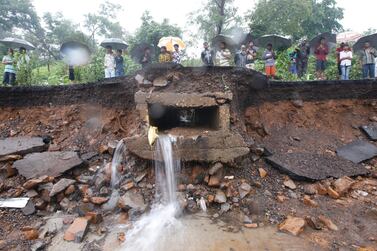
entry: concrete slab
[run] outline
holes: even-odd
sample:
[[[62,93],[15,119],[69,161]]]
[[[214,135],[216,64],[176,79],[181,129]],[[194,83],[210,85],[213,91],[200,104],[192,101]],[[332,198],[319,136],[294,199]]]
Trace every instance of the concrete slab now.
[[[362,165],[358,165],[351,162],[335,156],[331,156],[306,153],[298,153],[286,154],[278,153],[265,159],[272,165],[272,166],[289,175],[292,179],[301,180],[307,180],[314,181],[326,179],[330,177],[339,178],[345,176],[351,176],[364,175],[369,172]]]
[[[42,138],[40,137],[30,137],[26,136],[24,137],[12,137],[0,140],[0,157],[3,157],[7,155],[24,155],[29,153],[45,151],[48,147],[48,145],[44,143]]]
[[[17,169],[19,173],[27,179],[39,177],[45,175],[55,177],[59,176],[66,171],[71,169],[82,164],[83,160],[79,158],[78,154],[75,152],[45,152],[41,153],[34,153],[26,155],[25,158],[14,162],[13,167]]]
[[[361,126],[360,129],[367,135],[370,140],[377,141],[377,125],[367,125],[365,126]]]
[[[351,161],[355,163],[360,163],[367,160],[371,159],[376,156],[377,156],[377,147],[374,145],[366,141],[358,140],[337,149],[337,152],[338,156]]]

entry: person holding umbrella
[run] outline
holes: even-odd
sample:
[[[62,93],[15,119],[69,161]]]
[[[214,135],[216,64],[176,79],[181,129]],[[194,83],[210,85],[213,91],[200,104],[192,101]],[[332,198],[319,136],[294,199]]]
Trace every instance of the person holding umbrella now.
[[[181,53],[179,49],[179,45],[178,44],[174,44],[174,50],[172,54],[172,62],[176,64],[180,64],[181,62]]]
[[[349,80],[349,76],[352,63],[353,54],[348,44],[345,43],[343,46],[343,50],[339,53],[339,59],[342,73],[341,78],[343,80]]]
[[[144,53],[143,55],[140,59],[140,61],[139,61],[142,66],[142,69],[144,69],[153,62],[152,61],[151,51],[149,47],[147,47],[144,49]]]
[[[121,77],[125,75],[124,64],[124,59],[122,55],[123,51],[120,49],[118,49],[116,53],[115,60],[116,65],[115,70],[115,77]]]
[[[221,42],[220,45],[220,50],[216,53],[216,57],[218,66],[229,66],[231,65],[231,61],[232,55],[231,51],[227,48],[227,44],[225,42]]]
[[[276,55],[273,49],[273,47],[271,43],[267,44],[267,47],[263,54],[262,59],[265,60],[265,72],[267,77],[270,78],[275,78],[276,74],[276,67],[275,65]]]
[[[159,62],[162,63],[168,63],[172,62],[172,56],[170,52],[168,50],[167,52],[167,48],[166,46],[162,46],[160,49]]]
[[[301,78],[307,73],[308,64],[310,53],[310,47],[306,38],[300,44],[298,48],[299,50],[297,61],[297,69],[298,77]]]
[[[110,78],[115,77],[115,73],[116,63],[114,54],[111,46],[108,46],[106,47],[107,51],[104,60],[105,74],[105,78]]]
[[[344,49],[345,44],[343,41],[337,49],[336,47],[336,56],[339,76],[338,78],[339,80],[339,77],[342,77],[342,69],[341,65],[340,54]]]
[[[237,52],[235,58],[235,63],[237,67],[240,67],[245,68],[247,63],[247,53],[246,46],[244,45],[242,45],[240,51]]]
[[[8,54],[4,56],[1,63],[5,65],[3,83],[5,85],[14,85],[15,83],[16,78],[15,61],[14,56],[14,52],[12,48],[9,48],[8,50]]]
[[[257,57],[257,47],[255,46],[253,41],[250,41],[248,44],[246,51],[247,53],[247,57],[246,68],[251,69],[255,69],[255,60]]]
[[[315,50],[314,53],[316,57],[316,69],[317,79],[323,80],[327,79],[326,78],[324,73],[326,69],[327,57],[328,53],[329,55],[329,48],[324,37],[321,37],[320,40],[319,44]]]
[[[366,42],[364,45],[364,48],[362,52],[361,53],[361,61],[363,69],[363,78],[365,79],[369,78],[368,77],[372,79],[375,78],[375,60],[377,56],[377,52],[375,48],[371,47],[370,42]]]
[[[201,54],[201,59],[205,67],[206,66],[213,66],[214,64],[214,52],[209,46],[208,42],[204,42],[203,45],[204,49]]]

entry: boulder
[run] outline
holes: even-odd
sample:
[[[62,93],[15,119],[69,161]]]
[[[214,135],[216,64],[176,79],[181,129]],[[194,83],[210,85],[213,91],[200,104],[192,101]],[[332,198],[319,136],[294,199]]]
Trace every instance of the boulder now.
[[[143,211],[146,209],[146,205],[143,198],[142,194],[133,192],[134,191],[128,191],[120,198],[118,202],[118,206],[123,209],[133,209],[137,211]]]
[[[79,157],[76,152],[45,152],[41,153],[34,153],[26,155],[25,158],[14,162],[13,167],[16,168],[21,175],[28,179],[39,177],[43,175],[54,177],[60,176],[64,172],[82,164],[83,162]]]

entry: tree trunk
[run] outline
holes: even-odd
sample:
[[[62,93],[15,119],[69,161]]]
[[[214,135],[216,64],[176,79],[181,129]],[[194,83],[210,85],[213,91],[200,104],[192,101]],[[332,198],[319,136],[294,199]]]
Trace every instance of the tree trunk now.
[[[223,27],[224,23],[225,13],[225,8],[226,0],[216,0],[216,2],[218,9],[220,18],[216,26],[217,31],[216,32],[217,34],[215,35],[220,35],[222,32]]]

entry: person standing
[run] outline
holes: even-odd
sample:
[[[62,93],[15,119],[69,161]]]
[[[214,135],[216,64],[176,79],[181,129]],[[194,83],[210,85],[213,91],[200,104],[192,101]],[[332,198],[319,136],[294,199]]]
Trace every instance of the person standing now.
[[[144,49],[144,54],[141,58],[140,61],[141,66],[142,64],[142,69],[146,69],[145,68],[152,63],[152,59],[150,47],[149,49],[148,47]]]
[[[297,60],[297,69],[298,77],[301,78],[307,73],[308,64],[310,53],[310,47],[306,39],[304,39],[299,46],[299,52]]]
[[[275,78],[276,76],[276,67],[275,65],[276,55],[273,49],[273,47],[271,43],[269,43],[264,53],[263,54],[262,59],[265,60],[265,73],[268,78]]]
[[[12,48],[9,48],[8,50],[8,54],[4,56],[1,63],[5,65],[3,83],[5,85],[14,85],[16,80],[16,72],[14,64],[15,66],[14,52]]]
[[[257,57],[257,47],[254,46],[254,42],[252,41],[250,41],[246,50],[247,56],[246,68],[255,70],[255,61]]]
[[[242,45],[240,51],[237,52],[235,58],[235,63],[237,67],[240,67],[245,68],[247,63],[247,55],[246,46],[244,45]]]
[[[68,68],[69,75],[69,79],[72,83],[75,79],[74,65],[73,67],[73,65],[69,65]]]
[[[338,77],[339,75],[338,79],[342,77],[342,70],[340,58],[340,51],[341,53],[344,49],[345,44],[343,41],[337,49],[336,47],[336,57],[338,69]]]
[[[201,54],[201,59],[205,67],[206,66],[214,66],[214,52],[209,46],[208,42],[204,42],[203,45],[204,49]]]
[[[116,53],[115,60],[116,65],[115,70],[115,77],[121,77],[125,75],[124,64],[124,59],[122,55],[122,53],[123,53],[121,49],[118,49]]]
[[[343,50],[339,53],[339,57],[342,74],[341,77],[342,80],[349,80],[350,68],[351,70],[353,54],[348,44],[344,44],[343,46]]]
[[[328,46],[326,42],[326,39],[322,37],[321,39],[320,37],[320,42],[316,49],[315,49],[314,53],[316,57],[316,69],[317,79],[324,80],[326,79],[325,74],[327,59],[327,55],[329,54],[329,50]]]
[[[107,47],[107,51],[104,60],[105,74],[105,78],[110,78],[115,77],[115,68],[116,66],[115,57],[111,47]]]
[[[300,49],[296,48],[291,52],[289,54],[290,62],[290,66],[289,70],[293,75],[297,75],[298,73],[298,68],[297,66],[299,54],[299,50]]]
[[[179,45],[177,44],[175,44],[174,47],[174,52],[172,54],[172,59],[173,63],[177,64],[181,64],[181,53],[179,49]]]
[[[168,52],[166,46],[162,46],[160,50],[159,61],[161,63],[168,63],[172,62],[172,56],[170,52]]]
[[[216,52],[217,65],[220,66],[227,67],[225,66],[230,66],[231,64],[232,53],[230,51],[227,47],[226,43],[225,42],[221,42],[220,45],[220,50]]]
[[[368,77],[372,79],[375,78],[375,60],[377,56],[377,52],[375,48],[371,47],[370,43],[368,42],[367,41],[364,45],[364,48],[361,54],[361,56],[363,76],[364,79],[367,79]]]

